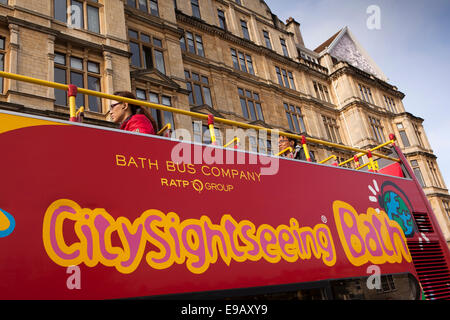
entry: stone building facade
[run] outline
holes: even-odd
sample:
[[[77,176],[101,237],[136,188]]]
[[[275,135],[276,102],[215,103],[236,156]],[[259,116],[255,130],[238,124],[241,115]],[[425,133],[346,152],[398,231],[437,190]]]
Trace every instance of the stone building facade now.
[[[305,46],[298,22],[291,18],[284,22],[279,19],[263,0],[0,0],[0,66],[4,71],[67,84],[72,83],[82,87],[111,94],[119,90],[132,90],[140,99],[275,129],[288,130],[311,137],[361,148],[370,148],[386,141],[390,132],[395,134],[401,147],[411,164],[428,197],[446,238],[450,244],[450,197],[422,124],[424,119],[407,112],[402,102],[404,95],[397,87],[387,82],[387,78],[346,26],[313,51]],[[68,119],[67,99],[64,92],[2,78],[1,83],[0,108],[63,119]],[[108,118],[109,100],[77,96],[77,104],[86,106],[85,123],[114,127]],[[197,140],[206,140],[205,126],[186,116],[152,111],[160,126],[170,122],[177,128],[188,128]],[[331,148],[311,145],[316,158],[323,159],[334,153],[340,161],[350,158],[351,154]],[[247,148],[270,153],[270,145],[259,145],[249,141]],[[218,130],[226,129],[219,125]]]

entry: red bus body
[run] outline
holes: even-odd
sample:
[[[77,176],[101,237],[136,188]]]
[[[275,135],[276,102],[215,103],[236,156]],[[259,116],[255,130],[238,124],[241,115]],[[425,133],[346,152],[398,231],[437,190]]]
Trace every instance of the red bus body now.
[[[251,164],[252,154],[238,150],[215,148],[234,156],[245,155],[245,164],[194,163],[177,165],[171,158],[172,151],[182,143],[193,151],[210,152],[209,147],[163,138],[5,112],[0,112],[1,185],[0,191],[0,299],[114,299],[140,297],[158,297],[192,293],[222,291],[370,276],[370,266],[377,266],[382,274],[408,274],[420,281],[428,298],[446,298],[450,294],[445,285],[448,278],[449,253],[427,199],[415,178],[406,178],[279,158],[278,173],[270,175],[261,174],[262,163]],[[401,152],[397,149],[405,173],[414,176]],[[441,268],[430,262],[430,256],[439,256]],[[81,279],[76,288],[76,275]],[[399,172],[391,167],[389,172]]]

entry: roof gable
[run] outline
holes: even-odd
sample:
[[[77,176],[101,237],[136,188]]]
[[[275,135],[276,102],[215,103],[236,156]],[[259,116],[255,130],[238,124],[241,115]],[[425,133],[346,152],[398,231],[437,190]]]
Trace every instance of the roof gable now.
[[[380,68],[376,64],[373,59],[369,56],[367,52],[359,43],[347,27],[345,27],[314,50],[322,55],[323,54],[327,53],[339,60],[344,61],[355,67],[372,75],[386,82],[387,78]]]

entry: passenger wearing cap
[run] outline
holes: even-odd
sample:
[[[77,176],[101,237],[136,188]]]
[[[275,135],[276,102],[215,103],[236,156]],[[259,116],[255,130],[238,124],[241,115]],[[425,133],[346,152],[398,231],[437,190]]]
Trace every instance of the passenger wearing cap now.
[[[110,106],[110,116],[111,120],[115,123],[120,123],[120,129],[128,131],[144,133],[149,134],[155,134],[157,127],[156,122],[149,112],[143,107],[129,103],[125,102],[115,101]],[[135,95],[128,91],[120,91],[113,93],[115,95],[131,99],[136,99]]]

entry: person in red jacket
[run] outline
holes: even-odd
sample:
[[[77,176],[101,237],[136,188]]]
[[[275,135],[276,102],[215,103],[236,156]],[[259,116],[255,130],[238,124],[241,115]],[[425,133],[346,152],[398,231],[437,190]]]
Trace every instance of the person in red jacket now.
[[[110,116],[111,120],[115,123],[120,123],[120,129],[124,130],[149,134],[155,134],[157,127],[156,122],[149,112],[144,108],[140,106],[124,102],[114,101],[110,106]],[[114,95],[132,99],[136,99],[135,95],[128,91],[119,91],[114,93]]]

